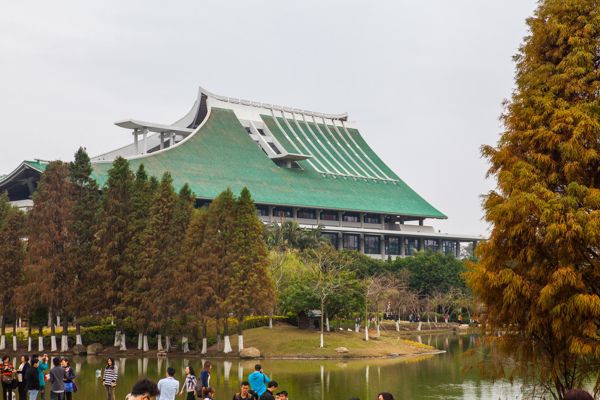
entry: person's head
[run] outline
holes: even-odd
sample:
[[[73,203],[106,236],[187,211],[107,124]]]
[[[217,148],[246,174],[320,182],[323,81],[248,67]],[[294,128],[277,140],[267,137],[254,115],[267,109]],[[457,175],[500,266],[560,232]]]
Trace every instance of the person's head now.
[[[280,394],[280,400],[287,400],[288,396],[288,395],[287,391],[281,391]]]
[[[565,400],[593,400],[593,397],[586,391],[582,389],[572,389],[567,392],[563,398]]]
[[[54,366],[56,366],[60,365],[61,361],[59,358],[55,357],[52,361]]]
[[[2,358],[2,362],[5,364],[8,364],[9,362],[9,357],[8,355],[4,355]]]
[[[61,360],[61,366],[66,368],[67,367],[69,366],[69,359],[67,357],[63,357]]]
[[[175,368],[171,367],[168,367],[167,370],[167,376],[172,377],[174,377],[176,372]]]
[[[34,366],[32,367],[37,368],[39,364],[39,359],[35,358],[32,358],[31,361],[31,366]]]
[[[267,385],[267,390],[268,390],[272,393],[274,393],[278,386],[277,382],[275,381],[270,381]]]
[[[262,366],[260,364],[256,364],[254,368],[255,371],[258,372],[262,370]]]
[[[160,392],[155,382],[147,378],[140,378],[134,385],[131,392],[130,400],[147,400],[151,398],[154,398],[161,393]]]
[[[203,370],[207,370],[210,374],[210,371],[212,367],[212,363],[209,361],[205,361],[204,365],[203,366]]]
[[[241,391],[242,393],[246,394],[248,392],[249,388],[249,382],[247,381],[242,381],[240,385]],[[245,395],[244,397],[246,397]]]
[[[109,357],[107,361],[107,368],[111,369],[115,367],[114,366],[115,361],[113,357]]]
[[[195,376],[195,372],[192,366],[190,365],[189,364],[186,368],[186,374],[191,376]]]
[[[378,399],[376,400],[394,400],[393,396],[391,393],[385,392],[383,392],[378,395]]]
[[[38,358],[39,360],[39,354],[35,353],[33,354],[32,354],[31,358]]]
[[[208,397],[212,399],[214,395],[215,392],[213,388],[211,387],[204,387],[202,390],[202,398],[206,398]]]
[[[28,355],[22,355],[21,360],[22,363],[27,363],[30,359]]]
[[[280,393],[276,393],[275,395],[275,399],[278,400],[280,400]]]

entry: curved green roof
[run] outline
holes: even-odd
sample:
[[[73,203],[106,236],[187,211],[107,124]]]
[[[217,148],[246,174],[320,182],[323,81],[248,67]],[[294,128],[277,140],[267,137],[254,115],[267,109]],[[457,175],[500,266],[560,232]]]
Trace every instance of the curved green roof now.
[[[212,107],[205,123],[184,142],[170,149],[129,160],[133,171],[143,162],[149,174],[159,177],[166,171],[171,171],[176,189],[188,183],[198,198],[214,198],[228,186],[238,194],[244,186],[249,188],[255,201],[259,203],[327,209],[347,210],[435,218],[446,218],[446,216],[433,207],[394,174],[369,147],[356,129],[347,129],[351,139],[341,136],[341,132],[336,132],[336,127],[319,125],[321,132],[310,122],[280,121],[282,129],[289,130],[290,125],[295,134],[310,138],[311,145],[301,149],[304,153],[307,149],[313,156],[310,160],[298,161],[303,169],[278,167],[254,142],[232,110]],[[385,175],[397,182],[337,176],[319,173],[311,164],[333,168],[367,172],[372,171]],[[271,116],[263,116],[263,121],[279,142],[290,153],[297,153]],[[110,162],[94,162],[94,176],[102,186],[107,179]]]

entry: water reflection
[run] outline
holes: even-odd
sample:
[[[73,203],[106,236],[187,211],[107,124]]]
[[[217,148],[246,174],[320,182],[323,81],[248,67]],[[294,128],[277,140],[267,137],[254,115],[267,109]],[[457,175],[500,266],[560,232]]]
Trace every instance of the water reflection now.
[[[359,398],[365,400],[373,400],[380,391],[392,392],[395,399],[504,399],[520,397],[519,388],[504,384],[491,385],[488,381],[483,381],[475,374],[460,375],[461,361],[456,361],[456,355],[478,343],[478,336],[449,334],[441,335],[427,335],[422,333],[418,336],[406,339],[428,343],[448,352],[443,354],[380,359],[340,360],[261,360],[265,373],[279,384],[278,390],[286,390],[293,400],[314,400]],[[139,376],[147,376],[157,381],[165,376],[166,367],[173,366],[176,370],[176,378],[182,385],[185,378],[185,367],[190,364],[199,376],[205,359],[188,356],[184,358],[125,358],[116,354],[119,365],[119,376],[116,389],[116,399],[123,399]],[[210,383],[216,390],[215,400],[230,400],[239,389],[240,382],[247,379],[257,360],[214,359]],[[79,390],[74,399],[100,399],[105,397],[101,377],[95,377],[95,370],[104,370],[107,356],[74,357],[72,361],[77,371],[77,383]]]

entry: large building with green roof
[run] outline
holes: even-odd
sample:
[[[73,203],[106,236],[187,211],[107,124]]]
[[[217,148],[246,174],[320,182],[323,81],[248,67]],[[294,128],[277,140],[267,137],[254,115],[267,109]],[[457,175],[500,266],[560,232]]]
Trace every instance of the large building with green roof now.
[[[143,163],[149,173],[159,177],[166,171],[171,172],[177,190],[187,182],[196,195],[198,206],[206,205],[228,186],[238,194],[244,186],[251,191],[260,217],[265,223],[287,219],[296,220],[304,228],[314,228],[320,224],[334,246],[340,249],[355,249],[374,257],[383,258],[409,255],[414,250],[430,250],[459,255],[461,242],[477,242],[481,237],[440,233],[424,223],[428,219],[443,219],[448,218],[421,197],[396,175],[374,152],[357,129],[356,123],[348,120],[347,114],[327,114],[219,96],[200,88],[197,99],[189,113],[175,123],[166,125],[133,120],[116,121],[117,125],[133,132],[133,144],[93,157],[94,177],[101,186],[105,184],[112,161],[118,156],[127,157],[133,170]],[[10,200],[24,207],[31,204],[30,198],[47,161],[25,161],[9,174],[0,178],[0,192],[8,191]]]

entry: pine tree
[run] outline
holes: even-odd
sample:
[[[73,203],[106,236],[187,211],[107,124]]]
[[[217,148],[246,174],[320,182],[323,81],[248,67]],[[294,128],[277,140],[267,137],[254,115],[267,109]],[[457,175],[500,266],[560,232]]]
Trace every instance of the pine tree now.
[[[204,240],[208,214],[206,209],[203,207],[198,210],[193,211],[191,219],[183,241],[180,253],[181,257],[177,267],[175,279],[176,283],[173,297],[178,299],[178,300],[189,319],[187,324],[197,339],[197,331],[198,327],[196,322],[204,319],[206,311],[208,307],[207,300],[211,293],[204,275],[201,273],[200,264],[200,251]],[[206,336],[203,339],[203,348],[205,354],[207,342]],[[187,350],[184,343],[184,353]]]
[[[72,306],[74,300],[72,289],[75,284],[74,263],[71,250],[74,242],[73,218],[74,216],[73,183],[69,178],[69,170],[68,165],[60,161],[55,161],[48,164],[42,176],[36,191],[33,196],[34,205],[29,214],[29,238],[28,243],[29,255],[26,268],[31,270],[28,273],[35,277],[33,284],[41,302],[50,308],[51,324],[51,351],[56,351],[55,318],[58,312]]]
[[[173,302],[170,295],[172,291],[178,255],[176,243],[180,239],[176,234],[174,219],[178,199],[172,185],[172,179],[169,172],[165,172],[157,192],[153,199],[148,224],[144,232],[143,241],[143,251],[140,255],[140,261],[138,265],[137,277],[139,290],[146,294],[141,298],[139,307],[140,311],[150,323],[150,327],[159,328],[159,351],[161,344],[162,333],[167,332],[167,352],[169,349],[169,325],[173,311]]]
[[[108,173],[108,178],[105,186],[102,191],[102,206],[98,221],[99,221],[95,251],[99,252],[99,260],[93,272],[96,284],[91,295],[95,310],[113,314],[117,321],[117,328],[115,336],[115,346],[126,349],[124,326],[124,318],[127,317],[124,302],[132,288],[127,278],[127,264],[124,256],[131,241],[131,233],[129,227],[131,208],[131,201],[133,186],[133,176],[128,161],[121,157],[117,157]]]
[[[211,292],[209,315],[216,319],[217,331],[217,343],[219,352],[221,343],[220,322],[222,319],[225,334],[228,341],[228,316],[231,311],[231,297],[234,279],[233,264],[235,256],[232,246],[235,228],[235,219],[237,214],[235,197],[231,189],[226,189],[210,204],[204,240],[200,251],[201,269],[200,273],[204,275]],[[232,347],[228,346],[224,350],[230,352]]]
[[[74,301],[70,311],[74,313],[76,325],[76,344],[82,344],[80,327],[77,317],[88,314],[90,310],[89,298],[88,294],[92,285],[90,273],[96,262],[96,254],[93,250],[97,226],[97,219],[100,207],[98,184],[91,176],[93,170],[90,159],[85,149],[79,148],[75,155],[74,161],[69,165],[70,175],[73,185],[73,223],[72,227],[73,239],[73,244],[70,249],[73,266],[72,274],[76,276],[72,289]],[[68,344],[66,340],[68,317],[65,312],[64,318],[62,351],[66,351]]]
[[[233,273],[233,284],[230,291],[230,300],[231,308],[238,321],[238,339],[239,351],[243,350],[243,323],[246,316],[270,309],[274,302],[275,294],[272,280],[268,272],[269,254],[263,239],[263,224],[258,218],[255,206],[249,190],[245,187],[242,191],[237,201],[237,213],[234,226],[234,236],[231,246],[234,253],[234,259],[232,267]],[[258,290],[260,295],[255,295]]]
[[[486,195],[484,201],[485,218],[493,227],[490,238],[475,251],[481,258],[478,264],[471,264],[468,280],[476,295],[487,307],[486,330],[491,333],[486,339],[493,356],[499,356],[488,363],[478,363],[483,371],[495,378],[528,378],[560,399],[568,389],[581,387],[591,376],[596,382],[595,393],[599,391],[600,342],[598,338],[600,322],[600,268],[598,249],[600,241],[600,102],[600,14],[597,0],[546,0],[540,2],[534,16],[527,21],[531,33],[514,58],[517,63],[516,88],[502,118],[505,129],[496,148],[485,146],[482,151],[491,164],[488,174],[497,180],[497,189]],[[511,359],[510,368],[505,365]]]
[[[13,328],[13,350],[16,350],[16,330],[15,328],[19,310],[19,304],[16,300],[15,291],[23,282],[23,263],[26,256],[25,247],[23,240],[24,236],[25,216],[17,207],[11,207],[5,217],[0,229],[0,259],[0,274],[3,278],[3,287],[0,293],[0,314],[2,319],[1,326],[1,331],[0,348],[5,349],[5,316],[12,315],[14,319]]]
[[[124,253],[123,257],[125,262],[122,273],[124,282],[130,289],[126,293],[120,308],[123,314],[128,316],[132,316],[135,324],[138,329],[138,349],[143,349],[148,352],[147,339],[148,320],[146,313],[139,313],[139,305],[144,292],[139,289],[136,277],[136,271],[142,254],[144,250],[143,236],[148,223],[153,196],[152,189],[148,175],[145,169],[144,164],[140,164],[136,173],[132,194],[130,201],[130,214],[128,227],[130,239],[130,242]],[[144,342],[146,345],[144,349]]]

